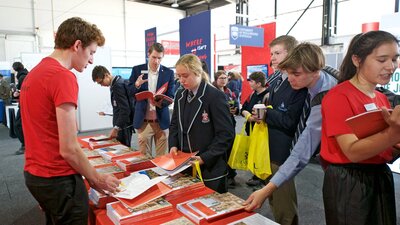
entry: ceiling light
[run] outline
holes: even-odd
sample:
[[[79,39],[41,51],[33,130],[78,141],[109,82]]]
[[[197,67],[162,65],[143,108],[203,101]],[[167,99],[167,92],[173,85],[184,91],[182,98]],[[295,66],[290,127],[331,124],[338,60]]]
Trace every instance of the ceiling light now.
[[[177,0],[175,0],[175,2],[170,6],[174,8],[175,8],[179,7],[179,3],[178,5]]]

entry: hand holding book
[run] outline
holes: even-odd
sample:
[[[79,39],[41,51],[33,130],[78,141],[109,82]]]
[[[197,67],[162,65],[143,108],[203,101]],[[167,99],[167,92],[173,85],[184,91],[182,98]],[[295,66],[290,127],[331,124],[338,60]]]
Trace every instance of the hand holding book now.
[[[137,101],[146,100],[146,99],[150,101],[151,103],[152,104],[158,107],[160,107],[164,104],[171,104],[173,101],[173,99],[168,96],[164,94],[167,91],[168,87],[168,83],[164,83],[154,94],[150,91],[143,91],[135,94],[135,97]]]
[[[365,112],[351,117],[345,120],[346,123],[352,130],[356,136],[360,139],[367,137],[382,131],[390,126],[387,121],[392,111],[391,109],[379,109]]]

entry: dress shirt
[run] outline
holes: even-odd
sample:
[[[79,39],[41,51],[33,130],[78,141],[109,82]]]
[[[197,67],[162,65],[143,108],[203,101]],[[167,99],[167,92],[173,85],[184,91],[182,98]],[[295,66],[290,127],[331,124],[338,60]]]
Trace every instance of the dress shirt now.
[[[159,71],[160,65],[155,72],[150,69],[150,66],[148,66],[148,90],[154,93],[157,91],[157,83],[159,75]],[[155,110],[156,110],[155,106],[150,103],[150,101],[149,100],[148,108],[146,114],[146,119],[156,119],[156,115]]]
[[[321,115],[321,104],[312,107],[308,118],[306,121],[306,126],[302,133],[300,134],[299,138],[286,161],[280,166],[276,174],[272,177],[270,181],[274,184],[279,187],[285,182],[291,179],[295,176],[306,166],[316,150],[320,143],[321,139],[322,113]],[[319,93],[330,89],[337,84],[337,80],[330,75],[325,72],[321,70],[319,79],[314,86],[308,89],[311,99],[312,99]]]

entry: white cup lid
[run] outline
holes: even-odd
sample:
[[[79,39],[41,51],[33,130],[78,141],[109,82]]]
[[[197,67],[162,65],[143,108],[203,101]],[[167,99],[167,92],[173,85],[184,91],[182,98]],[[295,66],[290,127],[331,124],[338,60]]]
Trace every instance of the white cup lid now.
[[[264,109],[267,107],[263,104],[256,104],[252,107],[254,108],[259,109]]]

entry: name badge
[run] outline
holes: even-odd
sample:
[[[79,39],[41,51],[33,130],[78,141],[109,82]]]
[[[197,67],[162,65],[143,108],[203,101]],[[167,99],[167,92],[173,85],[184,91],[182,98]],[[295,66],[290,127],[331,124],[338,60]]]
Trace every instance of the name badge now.
[[[376,103],[368,103],[370,104],[365,104],[364,106],[366,110],[366,111],[370,111],[378,109],[376,105],[374,104]]]
[[[148,74],[148,70],[141,70],[141,74]]]

